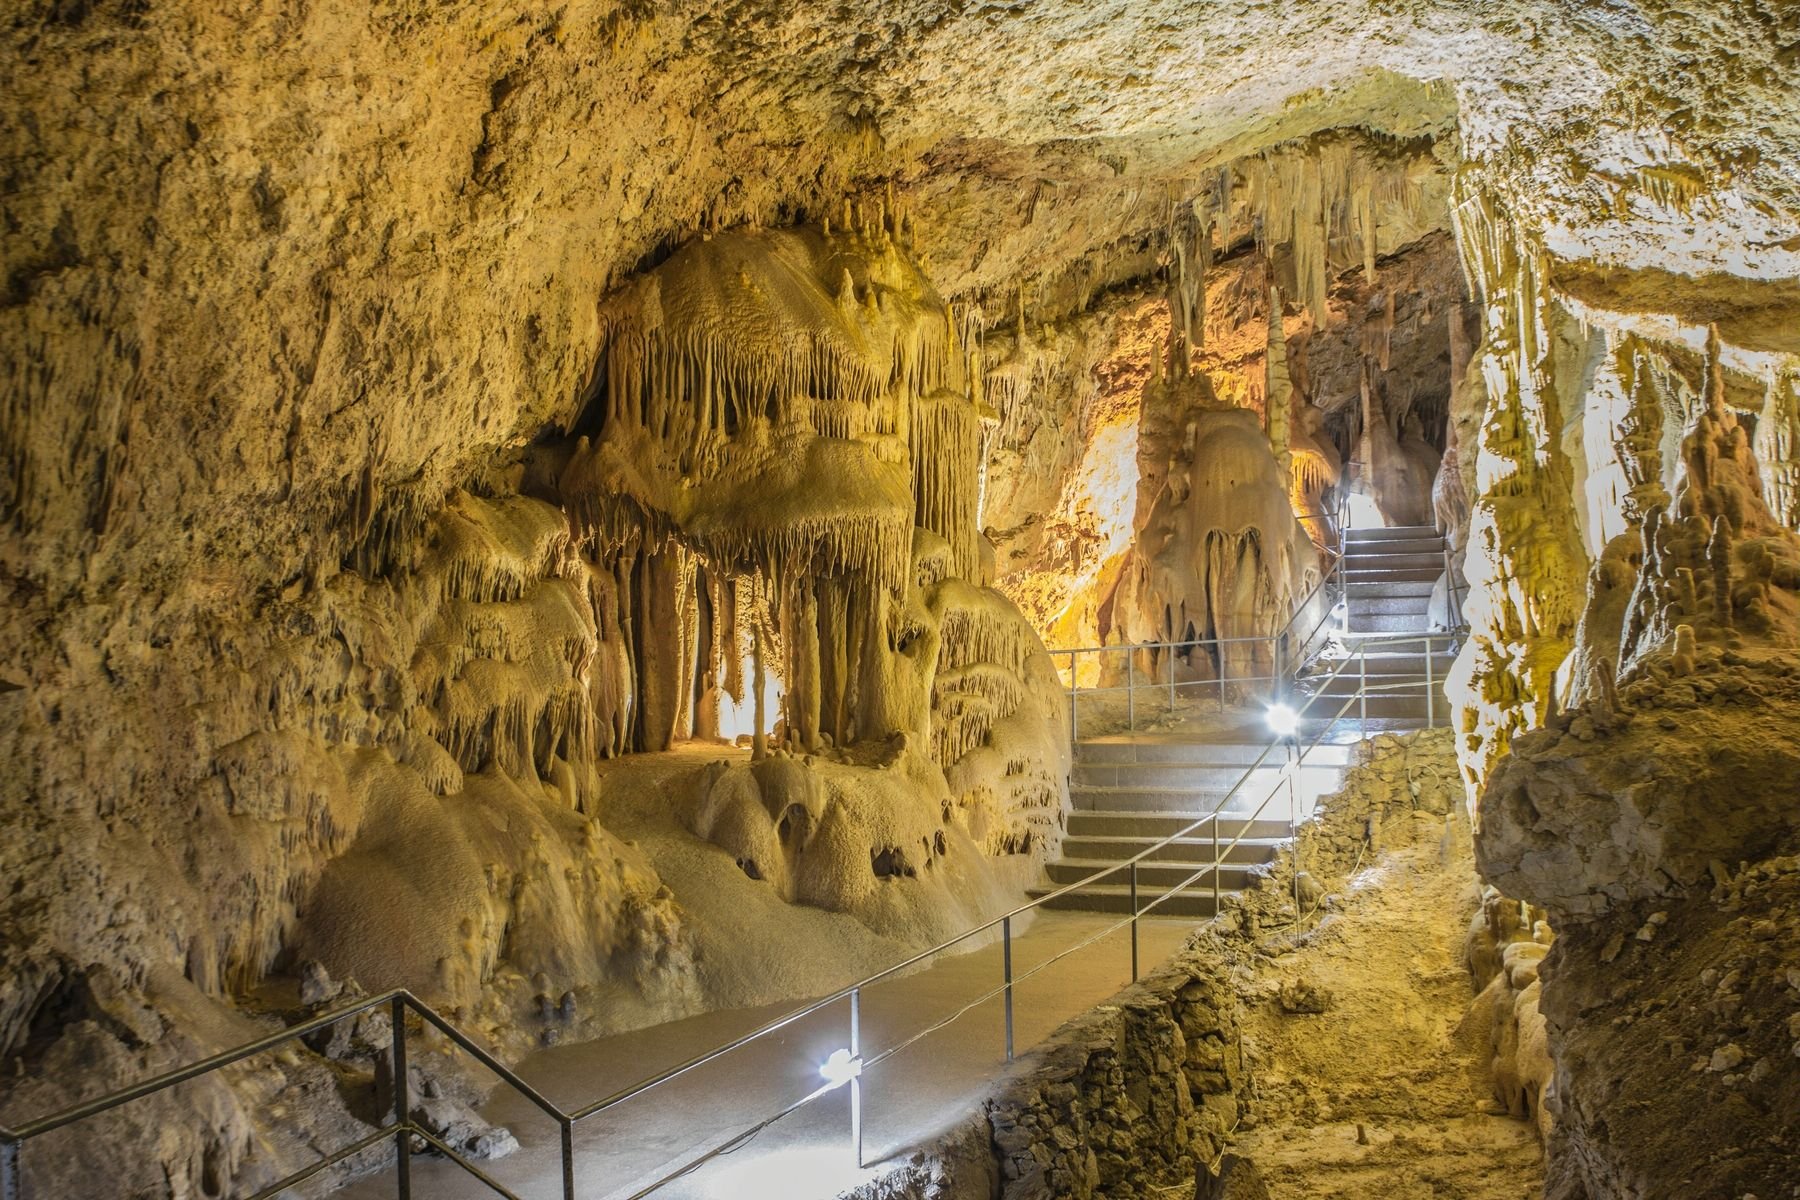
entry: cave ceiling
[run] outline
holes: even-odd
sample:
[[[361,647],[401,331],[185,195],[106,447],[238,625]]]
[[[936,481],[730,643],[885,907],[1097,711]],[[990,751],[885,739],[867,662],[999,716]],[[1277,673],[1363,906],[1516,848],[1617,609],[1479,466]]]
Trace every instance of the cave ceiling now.
[[[597,297],[697,234],[829,216],[849,197],[896,201],[915,221],[917,252],[939,293],[990,326],[1024,293],[1056,306],[1055,280],[1079,274],[1087,290],[1154,274],[1171,211],[1208,188],[1220,165],[1331,129],[1430,144],[1445,171],[1470,174],[1469,195],[1504,206],[1556,262],[1555,281],[1595,312],[1669,311],[1684,321],[1713,320],[1755,352],[1792,352],[1793,277],[1800,274],[1800,109],[1793,96],[1800,16],[1786,4],[1713,1],[1677,4],[1171,3],[564,5],[526,12],[495,3],[268,6],[57,4],[27,6],[8,20],[5,52],[13,97],[0,129],[9,170],[0,240],[9,272],[0,329],[10,343],[80,347],[52,378],[24,381],[12,508],[71,565],[97,554],[99,579],[143,569],[142,554],[95,543],[96,531],[130,525],[162,560],[225,538],[226,513],[281,507],[244,566],[278,582],[306,568],[289,534],[296,523],[335,524],[359,482],[345,464],[372,462],[370,487],[441,495],[511,448],[571,422],[594,364]],[[193,465],[135,477],[117,461],[120,440],[135,458],[179,446]],[[175,529],[176,498],[198,491],[213,500]],[[53,591],[77,586],[80,571],[53,567]]]

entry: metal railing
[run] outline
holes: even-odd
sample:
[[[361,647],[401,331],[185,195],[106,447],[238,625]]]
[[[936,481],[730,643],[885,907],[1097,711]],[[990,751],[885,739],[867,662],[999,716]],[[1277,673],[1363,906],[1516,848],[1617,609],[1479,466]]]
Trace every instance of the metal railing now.
[[[1359,461],[1346,463],[1336,491],[1336,505],[1331,514],[1303,514],[1295,518],[1302,523],[1315,522],[1324,525],[1323,550],[1328,559],[1326,571],[1273,635],[1048,649],[1053,659],[1067,656],[1071,741],[1078,740],[1080,694],[1126,693],[1127,730],[1136,730],[1138,690],[1166,692],[1166,711],[1174,711],[1180,688],[1215,690],[1219,712],[1227,708],[1227,687],[1271,683],[1277,699],[1313,654],[1316,640],[1330,622],[1338,603],[1347,597],[1343,574],[1352,477],[1361,467]],[[1082,656],[1126,653],[1126,681],[1124,685],[1081,687],[1079,669]],[[1268,645],[1272,674],[1231,677],[1226,647],[1243,644]],[[1176,659],[1181,652],[1191,661],[1195,650],[1204,651],[1218,663],[1216,679],[1177,680]],[[1165,679],[1137,681],[1136,661],[1139,653],[1161,654],[1166,666]],[[1322,613],[1296,645],[1292,636],[1295,624],[1320,597],[1324,601]]]
[[[1331,621],[1339,599],[1344,596],[1342,553],[1334,553],[1327,569],[1278,630],[1271,635],[1137,643],[1050,649],[1052,659],[1066,658],[1069,687],[1069,733],[1072,741],[1080,739],[1079,697],[1123,693],[1126,700],[1126,729],[1136,730],[1139,691],[1166,696],[1165,711],[1173,711],[1182,689],[1214,692],[1219,712],[1229,706],[1228,689],[1268,683],[1278,698],[1295,679],[1296,672],[1309,661]],[[1125,654],[1125,684],[1081,686],[1080,669],[1083,657]],[[1231,674],[1229,648],[1242,645],[1266,646],[1271,674]],[[1191,658],[1199,650],[1218,665],[1213,679],[1178,679],[1178,657]],[[1140,678],[1137,662],[1140,653],[1161,659],[1162,679]],[[1319,615],[1297,640],[1295,636],[1296,623],[1312,608],[1315,600],[1322,601]]]
[[[407,1068],[407,1013],[438,1031],[556,1123],[560,1133],[561,1195],[573,1200],[575,1173],[574,1126],[833,1006],[847,1005],[847,1044],[837,1071],[820,1087],[633,1193],[631,1200],[641,1199],[836,1089],[850,1087],[850,1142],[858,1167],[862,1166],[862,1074],[990,1000],[1001,999],[1006,1059],[1014,1058],[1014,992],[1019,984],[1082,949],[1130,927],[1132,980],[1140,976],[1139,921],[1209,877],[1213,913],[1220,911],[1223,866],[1285,787],[1288,797],[1288,834],[1291,839],[1299,818],[1298,771],[1343,721],[1355,720],[1366,737],[1370,693],[1407,695],[1414,684],[1368,684],[1369,649],[1422,645],[1426,664],[1427,726],[1437,724],[1433,645],[1454,641],[1454,634],[1364,634],[1328,674],[1308,680],[1317,687],[1295,713],[1296,724],[1329,698],[1323,690],[1357,666],[1358,687],[1327,716],[1314,739],[1303,747],[1297,734],[1274,737],[1210,811],[1125,860],[1093,872],[816,1001],[797,1008],[742,1036],[572,1112],[558,1107],[411,993],[397,989],[309,1020],[259,1040],[13,1129],[0,1129],[0,1200],[38,1200],[26,1195],[20,1152],[29,1141],[223,1068],[358,1015],[387,1007],[392,1023],[393,1117],[378,1129],[256,1193],[250,1200],[268,1200],[385,1141],[393,1144],[397,1196],[411,1200],[411,1139],[437,1150],[497,1195],[518,1200],[512,1191],[456,1153],[412,1119]],[[863,1059],[861,1011],[862,991],[997,930],[1003,955],[999,983],[951,1013],[870,1058]],[[1127,879],[1131,913],[1021,973],[1013,969],[1014,922],[1063,897],[1120,875]],[[1157,897],[1141,903],[1139,864],[1204,830],[1209,831],[1211,860]],[[1279,778],[1250,812],[1227,812],[1280,750]],[[1235,836],[1225,841],[1220,824],[1230,819],[1242,823]]]

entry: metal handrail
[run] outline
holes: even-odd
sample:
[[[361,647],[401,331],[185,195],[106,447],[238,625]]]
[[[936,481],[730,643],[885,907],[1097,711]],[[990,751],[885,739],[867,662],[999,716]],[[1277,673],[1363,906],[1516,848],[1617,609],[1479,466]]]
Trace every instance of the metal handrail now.
[[[406,1011],[413,1011],[555,1121],[560,1129],[563,1200],[574,1198],[573,1125],[616,1106],[848,998],[850,1005],[850,1048],[858,1071],[845,1081],[829,1083],[637,1193],[641,1197],[779,1119],[847,1083],[852,1095],[852,1135],[859,1167],[862,1162],[859,1076],[862,1066],[859,1037],[861,991],[998,927],[1003,941],[1004,982],[986,997],[1004,994],[1007,1058],[1013,1058],[1012,997],[1016,984],[1080,948],[1130,924],[1134,980],[1138,973],[1138,920],[1210,873],[1217,913],[1224,857],[1238,846],[1284,784],[1279,781],[1249,815],[1241,817],[1243,827],[1229,843],[1221,844],[1219,828],[1227,807],[1280,745],[1299,745],[1282,736],[1270,741],[1209,812],[1131,856],[1033,899],[960,934],[639,1083],[572,1112],[565,1112],[408,991],[397,988],[105,1096],[0,1132],[0,1200],[26,1200],[18,1154],[26,1141],[225,1067],[348,1018],[388,1005],[391,1011],[395,1119],[356,1142],[262,1190],[254,1200],[266,1200],[383,1141],[394,1138],[398,1195],[410,1200],[410,1140],[415,1137],[439,1151],[500,1196],[516,1200],[512,1193],[412,1121],[406,1058]],[[1129,876],[1133,903],[1131,916],[1015,978],[1011,967],[1012,921],[1057,899],[1123,872]],[[1284,765],[1284,781],[1294,799],[1294,772],[1354,703],[1362,702],[1365,734],[1369,691],[1395,690],[1412,685],[1367,685],[1367,653],[1371,644],[1390,646],[1424,643],[1429,695],[1431,643],[1454,638],[1445,634],[1360,634],[1355,650],[1318,681],[1325,685],[1343,675],[1353,660],[1361,664],[1362,682],[1297,758]],[[1137,870],[1142,861],[1211,824],[1214,861],[1146,905],[1137,904]],[[970,1009],[973,1004],[870,1060],[877,1063]],[[1314,692],[1294,716],[1303,718],[1324,693]],[[1297,803],[1289,803],[1290,838],[1296,821]]]
[[[406,989],[393,989],[314,1017],[239,1046],[97,1098],[91,1099],[11,1128],[0,1127],[0,1200],[26,1200],[21,1162],[22,1149],[27,1142],[219,1070],[364,1013],[386,1008],[390,1015],[394,1118],[364,1137],[258,1191],[250,1200],[268,1200],[308,1181],[329,1168],[392,1138],[395,1146],[399,1196],[410,1200],[410,1140],[415,1137],[433,1147],[496,1193],[511,1200],[519,1198],[413,1120],[407,1058],[406,1013],[411,1010],[562,1126],[564,1150],[564,1198],[573,1200],[571,1117]]]
[[[1079,694],[1128,693],[1127,728],[1135,730],[1136,723],[1134,663],[1137,653],[1212,648],[1219,652],[1221,672],[1217,680],[1176,681],[1173,655],[1170,656],[1167,681],[1146,681],[1145,687],[1167,690],[1172,712],[1176,693],[1182,687],[1217,687],[1220,710],[1224,710],[1226,685],[1271,682],[1279,696],[1294,679],[1317,635],[1330,622],[1335,606],[1328,603],[1296,649],[1284,653],[1295,624],[1317,596],[1330,597],[1333,584],[1343,589],[1344,538],[1348,528],[1348,482],[1339,485],[1335,516],[1305,513],[1296,519],[1322,521],[1339,539],[1336,549],[1328,548],[1329,566],[1303,598],[1296,604],[1280,628],[1270,635],[1128,643],[1095,646],[1047,648],[1053,658],[1068,655],[1071,740],[1079,736]],[[1126,651],[1127,655],[1127,684],[1081,688],[1078,656]],[[1269,645],[1275,673],[1269,676],[1255,675],[1229,679],[1224,670],[1223,646],[1248,643]]]

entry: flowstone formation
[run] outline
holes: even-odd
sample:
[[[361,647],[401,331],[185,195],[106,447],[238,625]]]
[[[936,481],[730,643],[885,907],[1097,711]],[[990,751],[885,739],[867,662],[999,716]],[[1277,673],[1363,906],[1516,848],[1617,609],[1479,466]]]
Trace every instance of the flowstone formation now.
[[[1574,705],[1517,739],[1489,780],[1481,804],[1476,853],[1485,876],[1503,892],[1542,907],[1557,935],[1542,965],[1540,1001],[1555,1071],[1549,1091],[1553,1197],[1787,1194],[1800,1164],[1800,1145],[1790,1116],[1800,1097],[1792,1064],[1800,1048],[1790,1016],[1800,1002],[1800,962],[1792,896],[1800,881],[1800,828],[1789,785],[1800,765],[1788,731],[1800,717],[1793,644],[1800,625],[1800,538],[1770,513],[1746,429],[1728,405],[1717,331],[1708,345],[1702,399],[1680,444],[1673,499],[1646,488],[1642,521],[1611,539],[1596,566],[1575,654]],[[1708,1101],[1676,1110],[1653,1099],[1680,1090]]]
[[[949,313],[903,250],[909,235],[900,216],[876,209],[848,227],[723,234],[689,247],[602,305],[604,339],[593,394],[573,423],[582,433],[557,483],[598,573],[616,581],[629,670],[602,681],[610,710],[631,715],[613,749],[661,749],[677,738],[718,736],[722,706],[746,711],[755,758],[775,745],[791,753],[901,769],[912,778],[920,823],[843,856],[835,870],[911,875],[922,843],[926,862],[943,849],[940,827],[952,815],[993,854],[1046,852],[1059,833],[1067,753],[1059,689],[1036,634],[1006,598],[984,586],[984,546],[976,527],[981,436],[986,421]],[[747,870],[772,869],[777,857],[747,830],[729,836]],[[787,804],[764,794],[768,836],[791,827]],[[821,815],[799,803],[796,819],[810,825]],[[715,837],[716,816],[697,831]]]
[[[1307,535],[1321,551],[1328,549],[1345,462],[1365,459],[1365,411],[1371,389],[1382,421],[1413,431],[1407,449],[1419,464],[1402,483],[1384,469],[1390,523],[1427,504],[1451,404],[1454,331],[1465,290],[1444,206],[1451,176],[1430,142],[1388,138],[1363,130],[1290,141],[1219,167],[1191,201],[1172,205],[1142,245],[1109,248],[1074,276],[1019,291],[1016,311],[1000,310],[1003,325],[979,338],[997,424],[987,443],[984,521],[996,548],[998,582],[1053,643],[1087,645],[1124,638],[1116,604],[1127,561],[1184,555],[1176,546],[1140,547],[1143,525],[1176,460],[1190,457],[1190,408],[1238,409],[1253,414]],[[1154,271],[1155,284],[1108,288],[1106,277],[1133,268]],[[1082,661],[1084,679],[1124,669],[1117,655]],[[1149,640],[1166,639],[1148,613],[1134,622]]]
[[[781,900],[851,915],[880,947],[793,976],[793,987],[815,991],[1011,904],[1060,837],[1068,756],[1061,692],[1037,636],[1012,604],[988,587],[976,517],[983,418],[949,314],[906,253],[901,222],[875,212],[855,229],[737,232],[695,244],[603,301],[598,365],[565,434],[543,435],[430,507],[363,474],[347,495],[347,549],[213,630],[205,655],[168,656],[175,710],[101,722],[145,740],[179,734],[205,766],[167,820],[7,802],[21,832],[6,852],[57,865],[14,893],[0,996],[0,1042],[32,1069],[4,1106],[10,1120],[185,1062],[362,989],[407,988],[503,1054],[694,1012],[790,995],[737,969],[712,895],[673,895],[649,852],[610,833],[605,759],[696,740],[723,748],[739,732],[752,757],[670,777],[656,853],[693,857],[696,836]],[[148,1167],[198,1190],[258,1186],[308,1161],[302,1143],[344,1116],[336,1107],[279,1101],[318,1073],[308,1057],[215,1087],[207,1117]],[[357,1095],[374,1086],[383,1044],[378,1031],[316,1046]],[[45,1194],[94,1192],[86,1158],[34,1147],[27,1178]],[[27,708],[11,736],[24,761],[53,762],[54,714]],[[442,1104],[440,1130],[493,1153],[506,1143]],[[469,1095],[449,1056],[428,1060],[444,1102]],[[124,836],[132,855],[98,852]]]
[[[1112,621],[1120,640],[1129,643],[1178,643],[1218,639],[1220,646],[1146,652],[1134,668],[1151,680],[1246,680],[1272,676],[1277,666],[1268,638],[1283,628],[1311,594],[1320,576],[1317,551],[1290,507],[1290,487],[1252,411],[1208,407],[1204,376],[1159,385],[1147,403],[1171,406],[1179,415],[1186,435],[1156,472],[1162,482],[1140,519],[1135,547],[1123,567],[1112,603]],[[1301,613],[1302,628],[1312,624],[1308,614]]]

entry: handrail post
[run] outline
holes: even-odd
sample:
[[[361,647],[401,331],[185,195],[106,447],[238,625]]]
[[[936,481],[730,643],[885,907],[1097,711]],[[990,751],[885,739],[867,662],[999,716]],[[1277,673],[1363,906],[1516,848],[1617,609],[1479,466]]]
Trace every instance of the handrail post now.
[[[1139,962],[1139,923],[1138,862],[1134,859],[1130,862],[1129,873],[1130,899],[1132,914],[1130,933],[1131,949],[1131,973],[1133,983],[1138,981],[1140,971]]]
[[[1135,647],[1127,649],[1127,686],[1128,712],[1128,729],[1135,732]]]
[[[1071,649],[1069,653],[1070,663],[1070,734],[1071,748],[1078,741],[1078,700],[1077,651]]]
[[[1367,740],[1367,682],[1366,659],[1366,640],[1358,644],[1359,680],[1359,730],[1361,738]]]
[[[1426,663],[1427,695],[1428,720],[1427,729],[1435,728],[1435,689],[1432,639],[1428,635],[1424,640],[1423,646]]]
[[[1213,857],[1212,886],[1213,898],[1213,916],[1217,917],[1220,911],[1221,895],[1220,873],[1221,863],[1219,839],[1220,835],[1219,824],[1219,809],[1215,808],[1211,816],[1211,826]]]
[[[560,1123],[560,1135],[562,1164],[562,1192],[564,1200],[575,1200],[573,1137],[573,1121],[565,1116]]]
[[[396,995],[391,1003],[393,1084],[395,1121],[397,1126],[395,1137],[397,1194],[400,1200],[411,1200],[410,1167],[411,1143],[411,1110],[409,1089],[406,1038],[406,1003],[403,995]]]
[[[23,1200],[23,1186],[20,1165],[21,1142],[9,1138],[0,1143],[0,1200]]]
[[[1003,1000],[1005,1047],[1006,1061],[1011,1062],[1014,1057],[1014,1015],[1012,978],[1011,915],[1002,919],[1003,947],[1003,968],[1004,996]]]
[[[1219,639],[1215,641],[1219,653],[1219,710],[1222,714],[1226,708],[1226,687],[1228,676],[1228,652],[1227,644],[1223,639]]]
[[[855,1166],[860,1170],[863,1166],[863,1125],[860,1068],[850,1078],[851,1133]],[[860,986],[852,989],[850,996],[850,1019],[849,1052],[853,1063],[859,1062],[861,1056],[860,1045]]]
[[[1171,643],[1166,654],[1168,666],[1169,688],[1168,706],[1170,713],[1173,713],[1176,705],[1176,684],[1175,645]]]
[[[1298,822],[1296,781],[1297,765],[1290,761],[1288,772],[1289,798],[1289,841],[1293,848],[1293,884],[1297,926],[1302,918],[1300,878],[1301,865],[1300,858],[1300,848],[1297,838],[1297,826]]]

